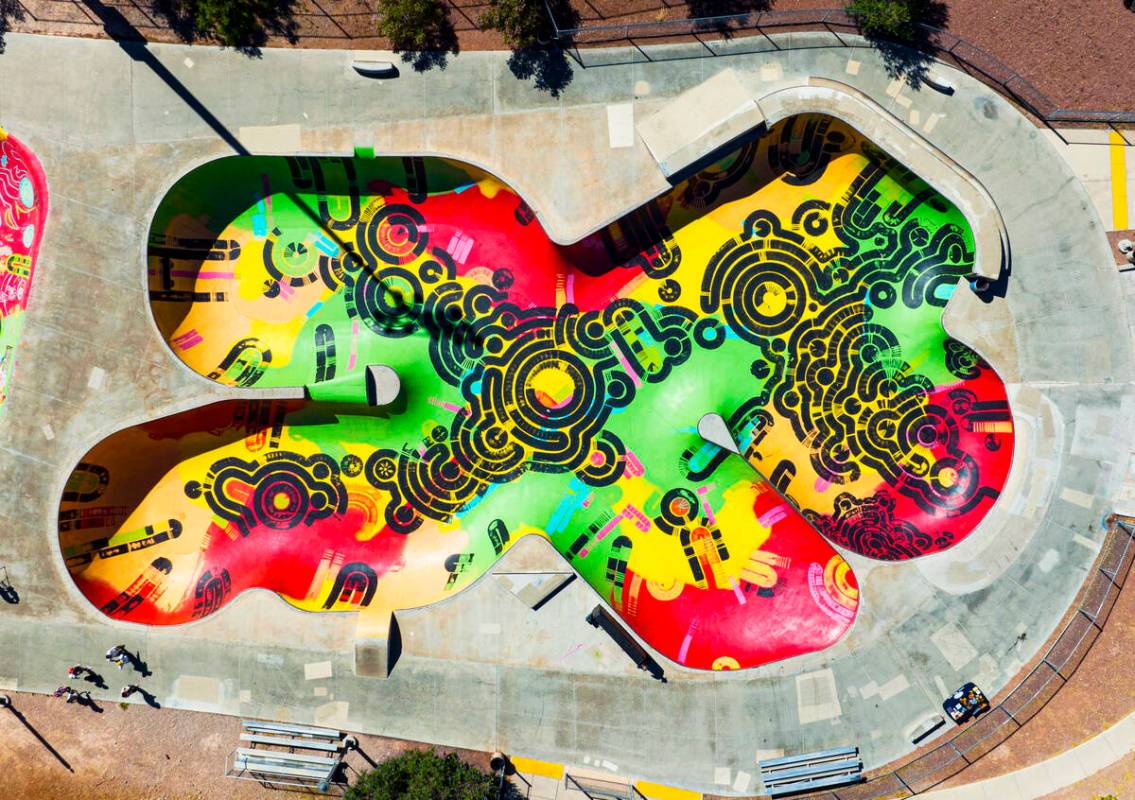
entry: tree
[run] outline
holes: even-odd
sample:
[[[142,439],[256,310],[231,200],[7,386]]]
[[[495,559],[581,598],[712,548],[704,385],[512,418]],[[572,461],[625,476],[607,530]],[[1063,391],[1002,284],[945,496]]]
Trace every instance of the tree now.
[[[499,31],[506,44],[512,49],[529,48],[537,44],[539,40],[549,38],[551,27],[542,0],[489,0],[487,9],[478,20],[482,26]]]
[[[441,0],[378,0],[378,33],[391,41],[393,50],[403,54],[403,58],[413,62],[415,69],[422,70],[436,65],[444,68],[446,53],[457,53],[457,39],[445,5]]]
[[[345,795],[346,800],[497,800],[498,779],[462,761],[455,755],[440,756],[431,749],[427,751],[408,751],[383,762],[373,769],[363,773]],[[504,797],[515,796],[510,793]]]
[[[168,19],[172,28],[188,41],[204,38],[212,38],[224,45],[253,52],[266,41],[269,34],[281,35],[291,42],[296,41],[296,28],[292,13],[293,0],[157,0],[154,7]]]
[[[854,18],[864,34],[870,36],[894,38],[904,40],[913,38],[919,18],[920,6],[925,4],[919,0],[850,0],[846,5],[847,13]]]

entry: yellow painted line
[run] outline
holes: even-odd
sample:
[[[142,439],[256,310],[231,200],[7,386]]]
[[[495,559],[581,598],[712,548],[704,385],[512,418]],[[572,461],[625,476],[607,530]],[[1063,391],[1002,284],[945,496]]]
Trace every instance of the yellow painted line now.
[[[560,780],[564,774],[564,767],[560,764],[513,756],[510,760],[513,766],[518,772],[526,774],[533,774]]]
[[[636,790],[651,800],[702,800],[703,795],[697,792],[670,787],[645,781],[640,781],[633,784]]]
[[[1125,230],[1129,228],[1127,185],[1126,152],[1125,141],[1119,133],[1111,131],[1109,136],[1110,144],[1110,151],[1113,215],[1113,230]]]

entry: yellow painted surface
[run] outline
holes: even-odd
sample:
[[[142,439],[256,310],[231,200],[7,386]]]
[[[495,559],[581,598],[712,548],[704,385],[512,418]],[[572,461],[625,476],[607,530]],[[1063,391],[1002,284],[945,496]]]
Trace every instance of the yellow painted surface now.
[[[558,780],[562,779],[564,772],[564,765],[515,756],[509,758],[518,773],[529,774],[552,778]]]
[[[634,784],[634,788],[640,793],[651,800],[702,800],[703,794],[688,790],[680,789],[645,781],[639,781]]]
[[[1126,147],[1124,139],[1119,133],[1112,131],[1110,135],[1110,152],[1113,216],[1113,230],[1125,230],[1130,227],[1128,209],[1126,155]]]

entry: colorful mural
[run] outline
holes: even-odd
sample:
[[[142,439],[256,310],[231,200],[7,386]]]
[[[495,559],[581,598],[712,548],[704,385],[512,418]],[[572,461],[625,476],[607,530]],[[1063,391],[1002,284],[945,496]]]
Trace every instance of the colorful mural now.
[[[16,349],[20,338],[33,275],[48,208],[46,183],[41,166],[30,150],[0,127],[0,413],[10,392]]]
[[[437,159],[229,158],[197,168],[171,190],[155,218],[150,241],[151,301],[160,328],[182,361],[211,380],[243,387],[304,386],[309,402],[222,404],[122,432],[96,448],[77,469],[62,507],[60,535],[69,566],[84,593],[109,615],[151,624],[179,623],[209,613],[248,586],[266,586],[303,609],[362,609],[361,625],[382,632],[391,611],[434,602],[476,580],[520,535],[544,535],[639,635],[666,656],[693,668],[744,668],[828,646],[849,629],[859,598],[851,568],[823,538],[875,559],[903,559],[943,550],[967,535],[993,504],[1009,468],[1013,430],[1002,384],[987,363],[940,328],[941,309],[973,263],[973,238],[961,214],[915,176],[846,126],[818,116],[793,118],[591,238],[565,248],[550,242],[529,206],[497,179],[465,165]],[[389,364],[400,374],[405,397],[393,408],[367,409],[365,366]],[[749,464],[698,438],[694,426],[710,410],[727,418]]]

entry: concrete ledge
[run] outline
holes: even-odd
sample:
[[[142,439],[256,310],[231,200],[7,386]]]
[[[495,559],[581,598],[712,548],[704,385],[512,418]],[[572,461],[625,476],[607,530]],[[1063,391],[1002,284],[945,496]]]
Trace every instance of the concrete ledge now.
[[[810,77],[800,83],[774,91],[758,99],[757,103],[767,124],[771,126],[788,117],[808,113],[822,113],[839,119],[854,128],[902,162],[960,210],[971,225],[975,242],[974,275],[992,281],[998,280],[1009,261],[1010,245],[1003,217],[991,195],[976,177],[865,94],[846,84],[830,79]]]
[[[636,125],[637,132],[665,176],[671,178],[725,145],[764,123],[764,118],[751,93],[731,69],[726,69],[703,83],[681,94],[657,112]]]

